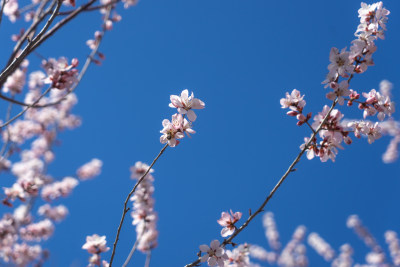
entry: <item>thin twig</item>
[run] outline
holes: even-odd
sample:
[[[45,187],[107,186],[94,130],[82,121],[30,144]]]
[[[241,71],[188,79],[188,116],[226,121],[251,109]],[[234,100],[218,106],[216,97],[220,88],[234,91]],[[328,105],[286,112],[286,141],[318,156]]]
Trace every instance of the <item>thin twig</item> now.
[[[122,266],[122,267],[126,267],[129,263],[133,255],[136,250],[140,240],[140,238],[137,238],[127,258]]]
[[[7,138],[2,147],[0,151],[0,155],[2,158],[2,159],[4,158],[4,154],[8,145],[8,144],[10,141],[10,131],[8,126],[7,128]],[[7,109],[5,121],[8,121],[10,119],[12,108],[13,103],[10,102]]]
[[[240,232],[244,230],[255,217],[264,210],[264,208],[269,201],[273,196],[278,189],[285,180],[289,174],[293,172],[294,168],[310,145],[313,141],[315,137],[321,129],[322,127],[328,119],[332,111],[336,105],[338,101],[337,97],[332,104],[328,112],[321,123],[312,135],[307,143],[291,164],[287,170],[281,178],[258,209],[251,215],[249,217],[229,238],[223,241],[222,246],[226,246],[228,244],[232,243],[233,238],[235,238]],[[192,267],[200,264],[200,258],[195,261],[185,266],[186,267]]]
[[[306,123],[312,131],[314,134],[315,132],[315,131],[311,125],[310,125],[308,121],[306,121]]]
[[[31,47],[29,52],[33,51],[35,49],[39,46],[46,40],[50,37],[62,27],[67,23],[74,18],[83,11],[92,5],[97,0],[90,0],[89,2],[81,6],[75,10],[67,17],[57,23],[47,32],[43,35],[43,37]]]
[[[67,17],[62,20],[55,25],[45,34],[43,36],[40,40],[36,42],[37,37],[27,45],[36,43],[30,47],[29,51],[27,51],[28,46],[24,49],[20,56],[13,60],[3,72],[0,76],[0,88],[4,84],[5,80],[8,76],[10,71],[12,73],[19,65],[21,61],[19,58],[24,58],[41,44],[63,26],[75,17],[81,12],[92,5],[96,0],[90,0],[89,2],[83,5],[78,8],[72,13]],[[0,93],[0,98],[18,105],[25,106],[30,106],[32,105],[11,98],[4,95]],[[32,106],[34,108],[39,108],[44,106]],[[18,59],[18,63],[15,63],[17,59]],[[7,73],[3,73],[6,71],[7,69]]]
[[[33,103],[33,104],[26,107],[19,113],[11,119],[6,122],[0,126],[0,129],[8,125],[15,120],[21,116],[28,110],[39,102],[52,88],[51,86]]]
[[[34,8],[38,3],[33,3],[29,4],[23,7],[18,10],[19,14],[23,14],[23,13],[28,11]]]
[[[120,0],[116,0],[111,2],[110,2],[106,4],[99,5],[90,7],[85,9],[84,12],[93,11],[103,8],[105,8],[111,6],[120,2]],[[62,16],[71,14],[75,10],[71,10],[67,11],[59,12],[59,15]]]
[[[122,216],[118,227],[116,237],[114,242],[113,247],[112,253],[109,265],[109,267],[113,266],[112,265],[115,254],[116,248],[119,238],[120,233],[124,219],[126,214],[129,210],[129,208],[127,208],[127,204],[130,198],[135,191],[138,186],[145,178],[153,166],[159,158],[164,152],[168,146],[168,142],[161,150],[157,156],[153,161],[147,170],[144,174],[138,181],[130,192],[125,200],[124,205]]]
[[[45,34],[45,33],[52,23],[57,15],[62,3],[62,0],[57,0],[57,4],[55,9],[54,9],[52,14],[45,24],[42,29],[35,37],[32,41],[28,42],[28,43],[19,56],[14,59],[11,64],[10,64],[1,72],[0,77],[0,87],[3,85],[7,77],[16,70],[16,69],[20,64],[25,57],[27,56],[28,52],[31,52],[34,46],[42,40],[42,36],[46,35]]]
[[[52,5],[42,14],[43,10],[49,1],[50,0],[43,0],[35,13],[33,21],[31,25],[24,33],[19,39],[15,45],[7,63],[7,65],[11,64],[20,49],[24,43],[24,42],[28,40],[28,38],[27,37],[31,35],[31,33],[35,32],[38,26],[44,19],[47,15],[50,15],[53,7],[53,5]]]
[[[103,40],[106,31],[104,27],[103,26],[103,30],[102,30],[100,35],[96,41],[98,41],[97,42],[94,48],[90,54],[87,58],[84,65],[81,70],[78,76],[76,81],[73,85],[64,96],[54,102],[48,103],[49,104],[40,105],[40,107],[47,107],[59,104],[60,103],[67,98],[68,95],[75,91],[76,88],[79,84],[89,67],[97,53],[102,40]],[[111,6],[107,9],[107,12],[104,17],[103,22],[105,23],[109,18],[111,14],[112,9]]]
[[[148,267],[150,266],[151,256],[151,250],[148,250],[147,252],[146,259],[144,267]]]
[[[0,15],[0,25],[1,25],[3,13],[5,5],[7,2],[7,0],[2,0],[1,4]]]

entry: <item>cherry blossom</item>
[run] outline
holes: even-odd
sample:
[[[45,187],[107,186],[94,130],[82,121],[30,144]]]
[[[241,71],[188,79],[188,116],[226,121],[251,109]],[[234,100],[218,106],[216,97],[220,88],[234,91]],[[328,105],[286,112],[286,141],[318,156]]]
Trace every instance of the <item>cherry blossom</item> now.
[[[139,161],[135,163],[135,165],[130,168],[131,174],[131,178],[134,179],[138,179],[142,177],[149,168],[149,165],[140,161]],[[150,169],[149,173],[146,175],[150,177],[152,172],[153,173],[154,173],[154,169]],[[151,179],[153,179],[152,176]],[[146,178],[148,178],[147,176]]]
[[[77,171],[77,175],[80,180],[84,180],[91,179],[97,176],[101,173],[101,168],[103,164],[101,160],[94,158],[96,159],[93,159],[89,162],[80,167]]]
[[[207,262],[209,267],[210,266],[217,266],[215,265],[221,266],[225,266],[225,262],[228,258],[228,257],[224,249],[220,246],[220,242],[217,240],[213,240],[210,245],[211,246],[205,245],[200,245],[200,252],[205,253],[201,258],[201,262]]]
[[[329,59],[331,62],[328,66],[328,70],[332,73],[338,73],[340,76],[345,77],[349,77],[348,73],[349,74],[353,73],[354,66],[351,63],[349,57],[349,52],[346,51],[346,48],[344,48],[339,52],[338,48],[333,47],[330,52]]]
[[[18,68],[15,72],[8,77],[5,83],[3,88],[3,92],[7,93],[9,92],[13,95],[21,93],[26,81],[26,69],[24,68]]]
[[[10,21],[14,23],[19,17],[18,2],[17,0],[11,0],[7,1],[4,7],[3,13],[8,17]]]
[[[96,234],[92,234],[94,235],[88,236],[86,238],[86,242],[82,247],[82,249],[86,250],[90,253],[92,254],[96,254],[104,252],[106,252],[111,248],[107,247],[106,236],[100,236]]]
[[[68,213],[68,209],[64,205],[60,205],[52,207],[48,204],[46,204],[39,207],[38,212],[39,215],[42,215],[54,221],[59,222],[63,220],[67,215]]]
[[[332,260],[335,256],[335,253],[331,246],[323,239],[316,233],[310,233],[308,237],[308,244],[321,256],[326,260],[328,261]]]
[[[170,99],[171,101],[172,102],[168,105],[173,108],[177,108],[178,112],[181,114],[186,114],[189,120],[193,122],[195,121],[197,117],[193,110],[194,109],[202,109],[205,107],[205,103],[199,99],[195,98],[193,92],[189,97],[189,92],[187,89],[183,90],[180,96],[175,95],[171,95]]]
[[[230,211],[230,215],[228,212],[222,212],[221,217],[217,222],[222,226],[224,227],[221,231],[221,236],[224,237],[228,236],[233,234],[236,228],[236,227],[234,224],[241,218],[242,214],[241,212],[237,212],[233,213],[231,209]]]
[[[132,224],[136,226],[137,249],[143,252],[146,252],[156,247],[157,245],[158,232],[156,227],[156,223],[158,218],[157,214],[154,210],[154,201],[153,197],[154,187],[153,185],[154,177],[149,173],[144,180],[140,183],[130,200],[133,202],[133,206],[131,215],[133,219]],[[132,178],[138,179],[146,172],[149,167],[148,165],[139,161],[131,168]]]
[[[44,82],[48,84],[51,84],[53,88],[62,89],[67,89],[71,87],[77,80],[78,70],[74,68],[76,68],[78,64],[78,60],[74,58],[69,65],[66,58],[61,57],[57,60],[51,57],[49,60],[44,60],[42,64],[47,74],[47,77]]]
[[[331,92],[326,95],[327,98],[333,101],[337,96],[338,100],[339,105],[343,105],[345,100],[344,97],[348,97],[351,93],[352,92],[348,89],[349,85],[347,81],[346,80],[342,80],[334,90],[334,92]]]

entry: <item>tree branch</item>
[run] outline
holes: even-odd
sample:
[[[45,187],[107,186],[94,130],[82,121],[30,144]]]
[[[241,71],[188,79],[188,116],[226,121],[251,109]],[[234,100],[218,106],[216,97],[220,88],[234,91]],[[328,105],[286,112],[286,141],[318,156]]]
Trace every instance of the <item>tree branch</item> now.
[[[225,247],[228,243],[229,245],[233,239],[248,226],[251,221],[260,213],[264,210],[264,208],[269,201],[288,176],[289,174],[293,172],[294,168],[310,145],[315,137],[322,128],[325,123],[329,117],[332,111],[336,105],[338,101],[337,97],[332,104],[328,112],[321,123],[315,131],[305,146],[297,156],[275,186],[255,213],[251,214],[247,220],[227,239],[225,239],[221,245]],[[185,265],[185,267],[190,267],[197,266],[200,262],[200,258],[195,261],[189,264]]]
[[[32,104],[28,106],[15,116],[11,119],[4,123],[5,124],[0,125],[0,129],[8,125],[24,114],[24,113],[32,107],[36,105],[52,88],[51,86],[42,94],[41,94],[39,98]]]
[[[130,198],[135,191],[138,186],[145,178],[153,166],[159,158],[164,152],[168,146],[168,142],[161,150],[157,156],[153,161],[147,170],[144,174],[138,181],[128,195],[125,200],[124,205],[122,216],[118,227],[116,237],[114,242],[113,247],[112,253],[109,265],[109,267],[113,266],[112,265],[115,254],[116,248],[119,238],[120,233],[124,219],[126,214],[129,210],[129,208],[127,208],[127,204]]]

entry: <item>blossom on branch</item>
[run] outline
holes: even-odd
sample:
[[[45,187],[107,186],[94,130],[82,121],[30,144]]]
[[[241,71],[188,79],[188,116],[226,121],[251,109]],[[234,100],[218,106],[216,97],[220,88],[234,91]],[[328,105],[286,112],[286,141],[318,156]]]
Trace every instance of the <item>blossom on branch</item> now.
[[[66,58],[62,57],[57,60],[53,58],[51,58],[42,62],[43,67],[47,73],[47,77],[45,80],[45,84],[51,84],[52,88],[63,89],[69,89],[77,80],[78,71],[76,68],[79,62],[76,58],[72,59],[71,64],[69,64]]]
[[[222,212],[221,217],[217,222],[222,226],[224,227],[221,231],[221,236],[224,237],[228,236],[233,234],[236,228],[235,223],[241,219],[242,214],[241,212],[237,212],[233,213],[231,209],[230,211],[230,215],[228,212]]]
[[[225,260],[229,259],[223,247],[220,246],[220,242],[217,240],[213,240],[210,245],[211,246],[205,245],[200,245],[200,252],[205,253],[201,258],[201,262],[207,262],[209,267],[210,266],[214,266],[219,265],[217,266],[223,267],[225,264]]]
[[[189,97],[189,92],[186,88],[185,90],[183,90],[180,96],[175,95],[171,95],[170,97],[171,103],[168,105],[173,108],[177,108],[178,112],[183,115],[187,114],[188,119],[192,122],[196,121],[197,116],[196,115],[192,109],[202,109],[205,107],[205,103],[199,99],[195,98],[193,92]]]

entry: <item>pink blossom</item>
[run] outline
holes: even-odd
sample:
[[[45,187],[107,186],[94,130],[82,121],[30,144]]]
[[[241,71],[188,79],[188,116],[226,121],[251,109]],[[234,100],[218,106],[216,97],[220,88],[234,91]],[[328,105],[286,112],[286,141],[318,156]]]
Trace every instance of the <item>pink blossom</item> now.
[[[47,77],[44,82],[48,84],[51,84],[53,88],[62,89],[67,89],[71,87],[77,80],[78,70],[74,68],[76,68],[78,64],[78,60],[74,58],[69,65],[66,58],[61,57],[57,60],[53,58],[43,61],[43,67],[47,73]]]
[[[348,97],[350,95],[351,91],[348,89],[349,85],[347,81],[345,80],[344,80],[340,82],[336,89],[334,89],[334,92],[331,92],[326,95],[327,98],[333,101],[337,96],[338,98],[338,103],[341,105],[345,104],[344,103],[344,97]]]
[[[271,212],[267,212],[263,217],[263,225],[266,231],[265,232],[266,237],[268,241],[270,247],[276,251],[278,251],[281,249],[281,245],[279,233],[277,229],[276,223],[274,218],[274,214]]]
[[[329,72],[338,73],[340,76],[345,77],[349,77],[348,73],[349,74],[353,73],[354,66],[351,63],[349,59],[349,52],[346,51],[346,48],[344,48],[339,52],[338,48],[333,47],[330,52],[329,59],[331,62],[328,67]]]
[[[106,236],[100,236],[96,234],[91,235],[93,236],[87,236],[86,238],[86,242],[82,247],[82,249],[86,250],[91,254],[98,254],[103,252],[107,252],[110,248],[106,246]]]
[[[200,245],[200,250],[202,253],[206,253],[201,258],[201,262],[206,262],[207,260],[208,266],[214,266],[218,265],[223,267],[225,265],[225,261],[228,258],[223,247],[220,246],[220,242],[217,240],[213,240],[210,245],[210,247],[207,245]]]
[[[232,250],[233,251],[227,250],[226,249],[226,253],[228,258],[227,262],[229,265],[227,266],[234,267],[245,267],[249,266],[250,267],[249,249],[252,247],[247,244],[242,244],[237,247]]]
[[[174,147],[179,144],[179,140],[176,139],[180,139],[184,137],[184,127],[186,119],[183,119],[182,115],[180,114],[174,114],[172,117],[171,123],[169,120],[165,119],[163,120],[162,124],[164,128],[159,132],[163,134],[160,138],[160,142],[163,144],[168,142],[168,146]],[[189,127],[185,130],[190,129]]]
[[[91,179],[97,176],[101,173],[101,169],[103,164],[101,160],[94,158],[89,162],[80,167],[77,171],[77,175],[80,180],[84,180]]]
[[[60,205],[52,207],[48,204],[46,204],[39,207],[38,212],[39,215],[42,215],[54,221],[58,222],[62,221],[66,217],[68,213],[68,209],[63,205]]]
[[[124,8],[126,9],[137,4],[139,1],[140,0],[124,0],[122,1],[124,4]]]
[[[30,224],[25,227],[20,228],[20,232],[21,238],[27,241],[37,241],[46,240],[52,235],[54,231],[54,226],[53,224],[50,220],[46,219],[36,223]]]
[[[23,88],[25,84],[26,76],[26,69],[16,69],[7,79],[4,85],[3,92],[7,93],[8,92],[9,92],[13,95],[21,93]]]
[[[138,186],[130,200],[133,201],[133,207],[131,215],[133,219],[132,224],[136,226],[136,232],[137,246],[138,250],[145,252],[157,246],[158,230],[157,232],[156,223],[158,218],[157,214],[154,210],[154,202],[153,196],[154,188],[153,184],[154,178],[150,173]],[[137,179],[143,175],[148,170],[149,166],[146,164],[138,161],[131,169],[133,177]]]
[[[233,234],[236,228],[236,227],[234,224],[241,218],[242,214],[241,212],[237,212],[233,213],[231,209],[230,211],[231,215],[227,212],[222,212],[221,217],[217,222],[222,226],[224,227],[221,231],[221,236],[224,237],[228,236]]]
[[[182,114],[187,114],[188,119],[192,122],[196,120],[196,115],[192,109],[202,109],[205,107],[205,103],[199,99],[195,98],[193,92],[189,97],[189,92],[187,89],[183,90],[180,96],[175,95],[171,95],[170,97],[171,103],[168,105],[173,108],[177,108],[179,113]]]
[[[41,195],[44,200],[50,201],[58,198],[62,196],[65,197],[69,195],[72,191],[78,184],[78,180],[72,177],[65,177],[62,181],[56,182],[46,185],[42,188]]]
[[[335,255],[335,252],[327,242],[323,239],[316,233],[310,233],[308,237],[308,244],[321,256],[327,261],[329,261],[333,259]]]
[[[299,111],[301,112],[306,104],[305,100],[303,100],[304,96],[305,95],[301,95],[300,91],[299,91],[295,89],[289,94],[287,91],[286,96],[286,98],[283,98],[280,100],[281,108],[288,108],[292,110],[293,111]]]
[[[19,8],[17,0],[10,0],[8,1],[7,1],[4,7],[3,14],[4,12],[4,15],[8,16],[9,20],[14,23],[19,16],[20,15],[19,12],[18,8]]]
[[[38,245],[29,245],[26,243],[22,243],[20,244],[16,243],[12,248],[9,255],[12,261],[13,262],[18,266],[26,266],[33,261],[37,259],[41,256],[42,252],[42,248]]]
[[[149,168],[149,165],[140,161],[139,161],[135,163],[135,165],[130,168],[131,174],[131,178],[134,179],[138,179],[142,177]],[[148,172],[147,176],[151,176],[151,173],[154,173],[154,169],[150,169],[149,174]]]
[[[379,123],[377,122],[374,124],[370,122],[366,122],[365,127],[362,128],[362,133],[366,135],[368,139],[368,143],[370,144],[374,142],[376,140],[380,138],[381,138],[382,134],[381,133],[381,128],[379,127]]]

